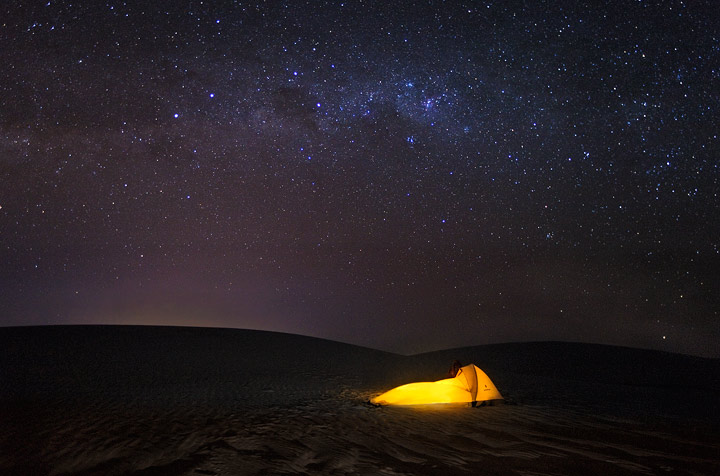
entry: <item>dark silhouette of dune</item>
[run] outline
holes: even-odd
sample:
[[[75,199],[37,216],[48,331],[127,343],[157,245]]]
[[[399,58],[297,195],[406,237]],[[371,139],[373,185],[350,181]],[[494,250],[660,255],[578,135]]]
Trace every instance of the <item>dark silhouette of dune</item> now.
[[[0,474],[156,474],[512,474],[641,474],[672,472],[720,475],[720,361],[653,351],[598,345],[553,342],[488,345],[404,356],[316,338],[253,330],[125,326],[0,327]],[[375,407],[367,403],[370,397],[406,382],[443,379],[453,358],[480,366],[491,378],[510,404],[487,407]]]
[[[0,398],[30,398],[46,395],[70,394],[79,397],[85,395],[161,391],[165,388],[189,386],[226,394],[226,398],[237,397],[239,388],[284,386],[295,385],[294,392],[286,392],[281,401],[291,401],[306,388],[316,390],[330,387],[327,382],[343,379],[350,385],[363,375],[365,366],[373,364],[381,372],[398,357],[388,353],[316,338],[264,331],[206,328],[138,326],[49,326],[45,327],[21,327],[0,329],[1,360],[0,368],[8,384],[0,392]],[[270,392],[263,392],[262,402],[266,403]]]
[[[487,366],[496,367],[500,371],[510,371],[518,373],[615,384],[647,386],[696,388],[720,392],[720,359],[709,359],[659,351],[595,344],[560,342],[530,342],[487,345],[432,352],[415,356],[430,360],[445,359],[453,355],[466,355],[468,359],[485,361]]]

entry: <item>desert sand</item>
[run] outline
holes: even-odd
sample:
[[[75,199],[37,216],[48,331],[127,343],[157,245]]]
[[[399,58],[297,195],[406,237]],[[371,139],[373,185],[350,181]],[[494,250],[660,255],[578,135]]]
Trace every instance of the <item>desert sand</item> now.
[[[489,474],[544,475],[589,474],[720,474],[720,361],[652,351],[584,344],[538,343],[481,346],[410,356],[403,356],[315,338],[250,330],[162,327],[61,326],[0,329],[0,475],[231,475],[270,474]],[[407,407],[375,407],[367,400],[401,383],[442,379],[453,358],[480,366],[490,377],[506,399],[506,403],[480,407],[442,405]]]

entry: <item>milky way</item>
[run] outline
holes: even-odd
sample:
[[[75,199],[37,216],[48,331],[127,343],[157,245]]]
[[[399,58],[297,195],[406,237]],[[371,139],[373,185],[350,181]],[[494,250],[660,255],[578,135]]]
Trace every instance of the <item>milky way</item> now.
[[[509,2],[182,2],[30,2],[0,6],[0,260],[0,325],[87,323],[161,324],[259,328],[306,334],[402,352],[517,340],[575,340],[654,348],[719,357],[720,325],[720,11],[713,1]]]

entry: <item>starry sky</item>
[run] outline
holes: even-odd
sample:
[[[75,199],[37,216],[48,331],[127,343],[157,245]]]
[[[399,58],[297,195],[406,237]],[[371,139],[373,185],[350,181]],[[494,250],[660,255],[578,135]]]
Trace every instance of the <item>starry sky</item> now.
[[[509,341],[560,340],[607,343],[720,358],[720,11],[714,1],[363,1],[27,1],[2,2],[0,17],[0,325],[91,324],[148,324],[253,328],[305,334],[403,353]]]

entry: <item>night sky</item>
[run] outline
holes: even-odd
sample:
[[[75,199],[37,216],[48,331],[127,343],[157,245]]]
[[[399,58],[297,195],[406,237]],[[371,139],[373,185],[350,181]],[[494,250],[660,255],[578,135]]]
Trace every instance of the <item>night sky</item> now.
[[[720,9],[715,1],[381,1],[27,1],[2,2],[0,17],[0,325],[85,324],[149,324],[252,328],[305,334],[404,353],[508,341],[561,340],[606,343],[720,357]]]

